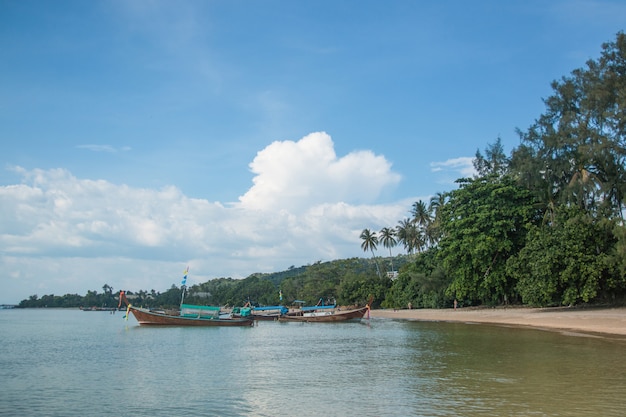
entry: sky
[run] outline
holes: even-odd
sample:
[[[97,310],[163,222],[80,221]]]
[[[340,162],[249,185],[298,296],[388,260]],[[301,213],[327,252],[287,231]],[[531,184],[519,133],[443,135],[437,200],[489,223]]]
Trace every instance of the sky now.
[[[372,256],[361,249],[360,232],[365,228],[376,231],[409,217],[412,203],[456,188],[455,179],[473,175],[472,157],[500,138],[507,154],[520,143],[516,129],[525,130],[546,110],[542,101],[552,93],[550,84],[601,55],[601,45],[625,29],[626,3],[616,0],[442,1],[412,0],[216,1],[120,0],[66,1],[0,0],[0,303],[15,304],[32,296],[101,293],[105,284],[117,290],[162,292],[181,283],[183,272],[189,265],[188,286],[221,277],[239,278],[337,259]],[[388,249],[380,247],[376,255],[388,255]]]

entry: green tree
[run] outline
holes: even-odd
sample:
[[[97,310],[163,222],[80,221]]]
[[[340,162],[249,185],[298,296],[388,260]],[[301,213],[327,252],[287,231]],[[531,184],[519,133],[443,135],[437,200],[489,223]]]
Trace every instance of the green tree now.
[[[102,288],[104,293],[103,300],[103,306],[110,307],[112,307],[115,303],[115,301],[113,297],[113,287],[109,286],[108,284],[104,284]]]
[[[398,226],[396,228],[396,234],[399,243],[402,243],[407,253],[412,253],[411,240],[412,242],[411,236],[410,238],[411,233],[411,229],[414,226],[410,219],[405,219],[398,222]]]
[[[410,230],[411,246],[416,249],[419,254],[432,240],[429,231],[431,226],[432,218],[430,208],[426,203],[421,200],[419,200],[412,205],[411,213],[414,229]]]
[[[229,296],[225,301],[225,303],[235,306],[242,305],[248,300],[259,305],[274,305],[278,304],[279,298],[278,290],[274,284],[268,280],[258,275],[254,275],[244,279],[235,281]]]
[[[619,277],[622,282],[626,279],[626,227],[622,224],[616,224],[613,233],[617,241],[615,246],[615,250],[613,254],[613,260],[619,272]],[[626,290],[626,286],[624,289]]]
[[[504,303],[515,298],[515,282],[505,269],[507,259],[523,247],[528,224],[536,219],[531,197],[528,191],[516,185],[513,179],[507,176],[501,177],[491,175],[481,178],[459,180],[460,188],[449,193],[449,202],[442,208],[441,227],[443,236],[439,243],[439,256],[445,272],[452,279],[448,291],[448,295],[474,303],[493,304]]]
[[[447,193],[436,192],[434,196],[431,197],[429,204],[429,210],[434,216],[436,219],[439,215],[439,212],[440,208],[444,206],[446,202],[447,197]]]
[[[387,308],[406,308],[410,302],[414,308],[441,308],[449,306],[451,302],[450,296],[446,295],[446,290],[450,283],[437,258],[437,249],[432,248],[414,257],[412,262],[404,266],[400,272],[398,278],[394,280],[391,286],[387,292],[383,306]]]
[[[358,274],[350,272],[343,277],[337,291],[338,296],[337,300],[340,305],[363,305],[367,303],[370,297],[373,297],[372,308],[378,306],[385,297],[385,294],[391,283],[388,278],[381,278],[373,274]]]
[[[421,251],[424,245],[424,239],[422,230],[417,227],[416,223],[409,219],[405,219],[398,222],[396,229],[396,236],[398,237],[398,241],[402,244],[409,254]]]
[[[380,232],[380,237],[379,241],[381,241],[384,247],[388,248],[390,255],[391,271],[394,272],[393,261],[393,257],[391,249],[397,245],[397,242],[395,238],[395,230],[387,227],[384,227]]]
[[[501,139],[499,136],[495,143],[487,146],[484,157],[478,149],[473,161],[473,165],[478,174],[479,177],[483,177],[488,175],[503,176],[508,170],[509,160],[504,151],[504,149],[501,143]]]
[[[517,279],[517,288],[524,303],[537,306],[570,305],[592,301],[601,296],[606,299],[612,299],[614,295],[623,293],[624,280],[616,280],[616,266],[609,254],[610,248],[614,246],[613,223],[604,219],[595,220],[588,216],[583,209],[572,207],[559,213],[557,221],[553,226],[533,226],[528,234],[526,246],[516,255],[510,258],[507,264],[507,271]]]
[[[376,236],[376,232],[373,232],[366,228],[362,232],[360,236],[362,240],[361,248],[366,252],[370,250],[375,261],[376,265],[377,272],[379,277],[381,276],[380,269],[376,260],[374,252],[377,248],[378,242],[378,237]]]
[[[87,294],[84,298],[83,302],[86,307],[97,307],[101,306],[100,302],[100,298],[97,292],[98,291],[94,291],[88,290]]]
[[[440,212],[442,207],[446,204],[447,193],[437,192],[430,200],[428,209],[431,214],[431,220],[428,225],[426,229],[426,239],[428,243],[431,247],[437,244],[441,236],[441,232],[440,228],[441,220],[440,221],[441,214]]]
[[[585,68],[574,70],[570,75],[552,83],[553,94],[545,100],[546,110],[526,132],[519,131],[521,144],[512,154],[511,165],[512,171],[521,182],[532,191],[536,199],[543,204],[544,218],[551,222],[557,214],[559,206],[567,207],[574,205],[592,214],[598,212],[603,216],[623,218],[624,198],[626,194],[626,101],[626,36],[621,31],[614,42],[603,44],[600,60],[588,60]]]
[[[175,285],[173,284],[168,290],[163,293],[161,293],[157,296],[155,301],[155,305],[161,306],[165,308],[173,308],[171,309],[179,308],[181,302],[182,290]]]
[[[429,209],[425,203],[421,200],[413,203],[411,211],[412,217],[412,221],[420,227],[424,227],[430,223],[431,218],[431,214]]]

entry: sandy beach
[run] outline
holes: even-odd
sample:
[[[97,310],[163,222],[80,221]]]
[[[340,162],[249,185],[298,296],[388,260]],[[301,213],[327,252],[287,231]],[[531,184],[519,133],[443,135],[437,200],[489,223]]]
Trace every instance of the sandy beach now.
[[[626,338],[626,308],[460,308],[456,309],[413,309],[409,310],[375,309],[370,312],[371,317],[408,320],[477,323],[513,326],[520,326],[571,333]]]

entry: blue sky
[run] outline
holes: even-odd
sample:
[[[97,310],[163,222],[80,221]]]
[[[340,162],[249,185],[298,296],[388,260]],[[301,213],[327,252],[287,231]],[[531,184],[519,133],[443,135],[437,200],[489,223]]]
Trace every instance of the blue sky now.
[[[454,179],[472,174],[470,158],[500,137],[507,153],[519,143],[515,128],[526,129],[544,110],[542,99],[551,94],[550,83],[600,56],[601,46],[623,30],[626,3],[619,1],[325,1],[58,1],[0,0],[0,303],[15,303],[32,295],[101,292],[104,283],[116,289],[162,291],[179,284],[183,269],[190,265],[189,285],[217,277],[243,278],[255,272],[270,272],[321,261],[367,255],[360,248],[361,229],[379,230],[408,217],[412,202],[455,188]]]

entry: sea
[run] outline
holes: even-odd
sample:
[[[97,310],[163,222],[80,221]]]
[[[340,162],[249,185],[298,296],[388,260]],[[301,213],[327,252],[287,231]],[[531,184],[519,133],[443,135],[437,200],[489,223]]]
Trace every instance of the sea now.
[[[500,326],[433,322],[416,322],[377,318],[341,323],[289,323],[261,321],[252,327],[140,327],[133,317],[124,319],[124,312],[87,312],[76,309],[16,309],[0,311],[1,354],[0,359],[0,416],[153,416],[280,416],[284,417],[331,416],[626,416],[626,339]]]

